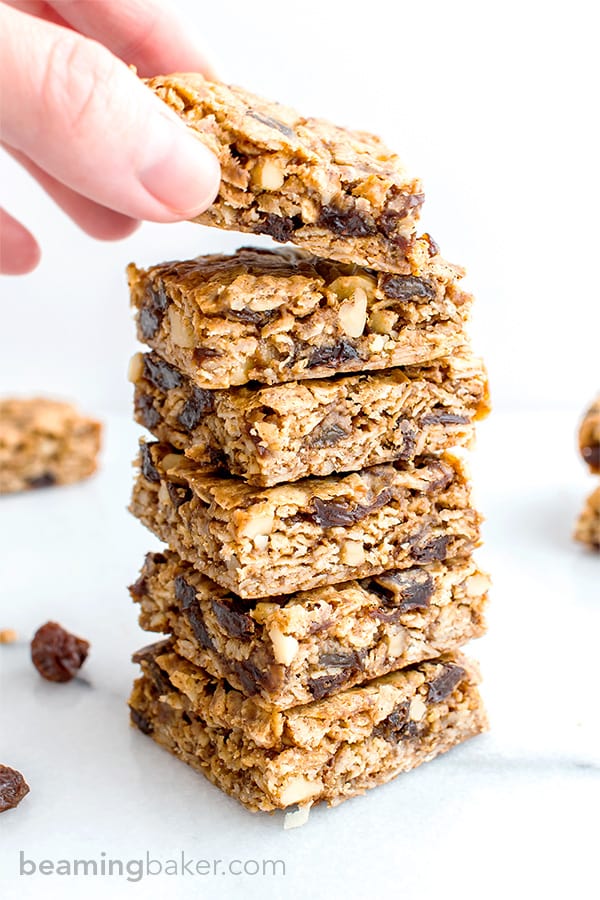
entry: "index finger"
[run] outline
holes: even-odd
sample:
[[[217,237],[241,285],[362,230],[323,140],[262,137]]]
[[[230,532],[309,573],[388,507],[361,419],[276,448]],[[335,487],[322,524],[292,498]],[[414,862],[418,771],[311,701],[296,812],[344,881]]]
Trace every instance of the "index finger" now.
[[[47,4],[67,23],[82,34],[98,41],[127,63],[135,65],[141,77],[177,71],[198,71],[210,77],[214,74],[192,33],[188,23],[183,21],[155,0],[93,0],[51,0]]]

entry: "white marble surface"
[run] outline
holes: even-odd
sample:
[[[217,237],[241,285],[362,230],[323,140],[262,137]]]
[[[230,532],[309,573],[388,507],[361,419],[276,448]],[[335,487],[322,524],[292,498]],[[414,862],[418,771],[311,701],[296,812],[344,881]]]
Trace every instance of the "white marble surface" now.
[[[0,649],[0,760],[25,772],[32,791],[19,808],[0,817],[0,894],[1,898],[142,896],[277,898],[395,896],[404,898],[597,897],[597,812],[600,805],[600,752],[598,638],[600,631],[600,559],[576,547],[570,540],[573,519],[592,481],[578,462],[573,439],[575,414],[497,415],[482,426],[474,468],[479,503],[487,515],[486,546],[480,555],[495,577],[489,635],[472,649],[482,664],[493,731],[413,773],[334,810],[315,809],[304,828],[283,832],[281,815],[253,816],[127,725],[126,700],[134,673],[129,654],[148,639],[138,631],[135,612],[124,586],[134,579],[144,552],[158,545],[126,512],[137,428],[119,418],[110,418],[102,474],[84,485],[3,499],[0,505],[1,584],[0,626],[16,627],[23,641]],[[215,875],[145,876],[140,884],[117,876],[18,875],[20,850],[31,860],[115,859],[174,858],[222,860]],[[92,641],[83,681],[60,686],[43,682],[29,663],[27,641],[37,626],[51,617]],[[270,876],[221,872],[234,859],[285,861],[286,875]]]

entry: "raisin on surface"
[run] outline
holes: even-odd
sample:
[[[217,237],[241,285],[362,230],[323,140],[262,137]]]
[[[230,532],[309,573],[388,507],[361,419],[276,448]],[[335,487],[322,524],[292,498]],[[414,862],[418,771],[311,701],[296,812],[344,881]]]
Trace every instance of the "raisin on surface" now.
[[[402,613],[417,609],[424,609],[428,607],[430,599],[434,591],[434,581],[431,575],[421,567],[413,567],[408,569],[391,571],[375,576],[371,579],[366,579],[362,582],[366,590],[376,594],[380,597],[384,606],[397,608]]]
[[[48,622],[38,629],[31,643],[31,657],[34,665],[42,677],[52,682],[68,682],[76,675],[87,657],[89,648],[89,642],[70,633],[57,623],[53,622]]]
[[[384,293],[389,298],[407,301],[415,297],[430,300],[434,298],[436,293],[435,286],[428,281],[424,279],[408,275],[384,275],[381,282]]]
[[[28,482],[29,487],[33,489],[43,488],[53,486],[56,484],[56,477],[51,473],[47,472],[39,476],[29,479]]]
[[[214,650],[214,645],[211,637],[208,631],[200,606],[198,602],[195,588],[185,580],[183,576],[179,575],[175,578],[174,585],[176,598],[180,602],[197,641],[201,647],[210,650]]]
[[[278,316],[278,311],[273,309],[269,310],[253,310],[246,307],[241,309],[228,311],[228,317],[235,319],[244,323],[253,324],[260,328],[262,328]]]
[[[390,743],[395,743],[412,738],[418,733],[419,729],[418,723],[412,721],[409,717],[410,701],[406,700],[396,706],[388,716],[375,726],[372,733],[373,737],[379,737]]]
[[[261,113],[251,108],[247,110],[247,115],[248,115],[263,124],[280,132],[289,138],[295,138],[295,133],[289,126],[270,116]]]
[[[250,640],[255,631],[255,624],[253,619],[243,609],[236,609],[233,603],[229,603],[219,599],[214,598],[212,601],[212,610],[221,628],[231,637],[244,641]]]
[[[182,384],[183,378],[179,371],[155,354],[147,354],[144,358],[143,368],[145,378],[160,390],[167,391],[178,387]]]
[[[154,407],[154,398],[149,394],[136,390],[134,403],[136,414],[143,425],[150,430],[156,426],[160,420],[160,413]]]
[[[190,487],[185,485],[181,485],[170,481],[167,484],[167,491],[172,504],[177,509],[182,505],[187,502],[193,497],[193,493]]]
[[[261,217],[259,228],[261,232],[271,236],[276,242],[285,243],[290,240],[296,229],[302,225],[301,220],[297,217],[284,217],[269,213]]]
[[[344,500],[324,500],[317,497],[313,497],[311,517],[316,524],[322,527],[349,526],[359,521],[386,504],[392,496],[392,491],[385,487],[371,504],[352,504]]]
[[[377,230],[373,222],[366,219],[353,209],[347,210],[343,210],[334,206],[323,206],[317,224],[321,227],[325,228],[336,234],[347,236],[355,236],[359,237],[374,234]]]
[[[148,285],[146,289],[139,316],[140,329],[143,337],[147,340],[154,338],[159,329],[168,303],[167,296],[162,284],[158,283],[152,286]]]
[[[470,420],[469,417],[461,415],[441,412],[432,412],[421,417],[421,426],[437,424],[451,425],[464,425],[469,424]]]
[[[132,723],[144,734],[148,735],[153,732],[153,726],[151,722],[137,710],[130,706],[130,715]]]
[[[16,807],[24,798],[29,793],[30,789],[22,774],[18,771],[6,765],[0,764],[0,813]]]
[[[318,366],[326,366],[334,368],[349,360],[359,359],[360,355],[356,348],[349,342],[342,340],[332,345],[328,345],[316,348],[309,357],[307,365],[308,368],[314,368]]]
[[[179,423],[189,432],[194,430],[200,423],[204,416],[212,412],[214,408],[214,399],[210,391],[194,387],[190,396],[186,401],[178,417]]]
[[[419,534],[416,539],[410,539],[411,547],[410,556],[417,562],[422,563],[426,563],[438,560],[442,561],[446,559],[449,540],[448,536],[427,537]]]
[[[336,673],[311,679],[308,683],[308,689],[315,700],[323,699],[345,683],[353,676],[356,670],[353,668],[348,669],[343,669]]]
[[[464,678],[466,674],[465,670],[461,667],[453,664],[446,664],[441,674],[428,684],[428,700],[434,703],[439,702],[449,696],[452,692]]]
[[[154,464],[151,453],[151,448],[155,443],[143,443],[140,448],[141,460],[141,471],[144,478],[151,483],[160,483],[160,475]]]

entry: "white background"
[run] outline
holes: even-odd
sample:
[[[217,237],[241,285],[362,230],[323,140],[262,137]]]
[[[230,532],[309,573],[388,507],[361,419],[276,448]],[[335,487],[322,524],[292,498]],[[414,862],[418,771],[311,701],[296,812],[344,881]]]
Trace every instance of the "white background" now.
[[[423,221],[448,258],[469,268],[469,286],[479,297],[473,329],[476,348],[488,359],[496,408],[565,408],[577,413],[600,384],[600,293],[595,264],[598,251],[600,194],[597,37],[593,0],[506,0],[498,4],[467,0],[412,2],[397,0],[307,0],[303,3],[181,0],[169,4],[193,22],[222,78],[334,121],[381,133],[424,181],[427,195]],[[7,208],[32,228],[43,245],[44,260],[34,275],[1,280],[0,392],[45,390],[77,398],[90,409],[128,411],[131,395],[125,380],[127,359],[134,346],[123,268],[131,260],[144,264],[238,246],[241,238],[191,225],[147,225],[121,244],[98,244],[79,232],[12,161],[1,158],[0,175]]]
[[[6,207],[33,228],[43,244],[44,260],[36,274],[0,281],[0,392],[56,392],[108,417],[107,442],[101,474],[80,486],[4,499],[0,519],[1,575],[0,624],[17,627],[22,641],[0,652],[0,758],[24,770],[33,789],[19,809],[0,817],[0,896],[6,900],[43,897],[314,898],[400,897],[406,900],[554,897],[596,900],[597,886],[597,811],[600,806],[597,636],[599,632],[598,559],[572,544],[572,521],[593,481],[577,458],[574,434],[580,411],[599,385],[599,291],[595,278],[598,235],[597,42],[592,2],[349,2],[179,2],[170,4],[192,18],[223,78],[342,123],[381,132],[424,180],[428,196],[423,221],[451,260],[467,264],[478,301],[473,335],[491,370],[496,415],[482,427],[473,469],[479,504],[488,519],[482,562],[495,575],[489,634],[473,650],[482,661],[492,732],[418,771],[333,811],[318,808],[300,831],[282,832],[280,816],[253,816],[127,726],[126,699],[135,672],[128,654],[149,639],[139,633],[124,585],[134,580],[144,552],[158,545],[125,511],[131,476],[129,466],[139,430],[130,421],[131,390],[124,377],[134,342],[123,269],[129,260],[145,263],[237,246],[239,238],[189,225],[147,226],[121,244],[98,244],[79,233],[12,162],[0,159]],[[36,859],[108,855],[169,857],[181,850],[196,858],[284,858],[288,875],[277,882],[261,878],[157,879],[136,886],[117,880],[19,878],[18,849]],[[61,686],[42,683],[28,661],[28,636],[50,617],[93,641],[84,682]]]

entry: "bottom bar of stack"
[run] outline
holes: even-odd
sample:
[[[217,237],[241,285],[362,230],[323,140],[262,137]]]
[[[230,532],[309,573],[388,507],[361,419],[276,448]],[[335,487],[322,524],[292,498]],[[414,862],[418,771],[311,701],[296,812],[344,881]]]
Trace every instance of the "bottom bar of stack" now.
[[[142,667],[142,677],[136,681],[130,701],[132,722],[143,732],[210,779],[214,784],[252,810],[272,810],[324,801],[333,806],[420,765],[486,729],[487,723],[477,686],[478,674],[475,666],[459,654],[449,654],[396,671],[312,703],[281,710],[244,694],[173,652],[172,641],[166,640],[141,650],[134,658]]]

